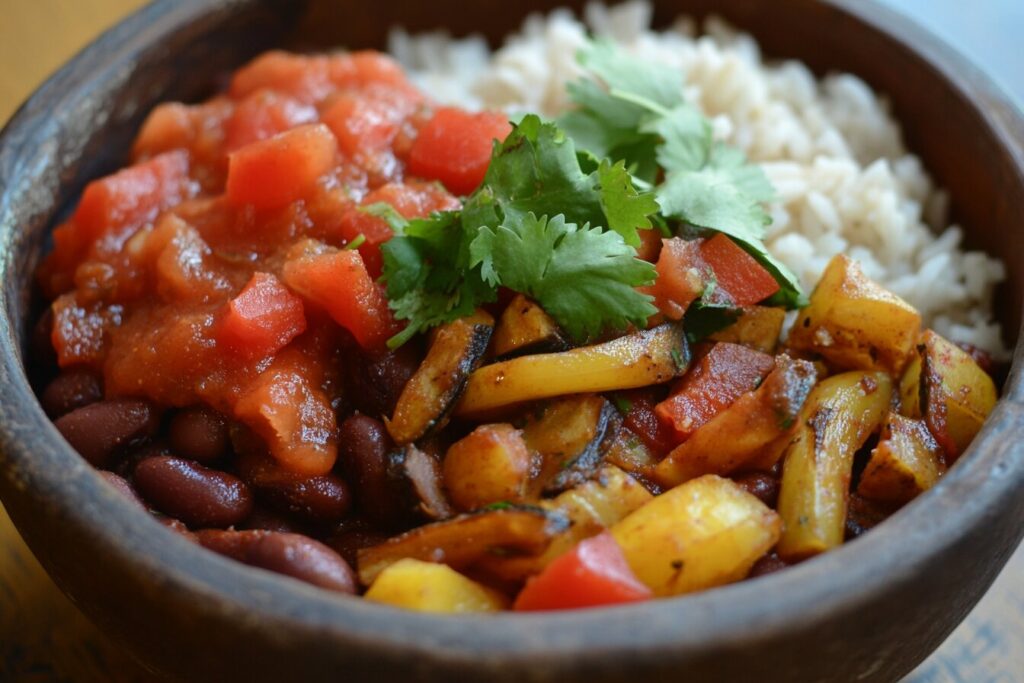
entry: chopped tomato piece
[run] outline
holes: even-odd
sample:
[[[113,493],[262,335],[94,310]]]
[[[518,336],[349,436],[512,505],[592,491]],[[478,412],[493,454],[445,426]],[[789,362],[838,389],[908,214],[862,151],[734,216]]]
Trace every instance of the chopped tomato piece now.
[[[360,89],[379,84],[401,89],[415,95],[418,99],[422,97],[409,82],[401,66],[391,57],[376,51],[368,50],[334,55],[328,61],[328,73],[330,81],[336,86],[342,88],[355,88]]]
[[[238,104],[225,124],[224,150],[229,153],[249,144],[263,140],[284,132],[299,125],[315,121],[317,117],[316,109],[293,98],[267,90],[261,90],[254,93]]]
[[[643,229],[638,231],[640,237],[641,243],[637,250],[637,258],[656,264],[662,248],[662,233],[657,229]]]
[[[91,242],[109,234],[124,234],[153,220],[161,211],[183,199],[189,192],[189,156],[184,150],[175,150],[155,157],[88,184],[72,219],[80,240],[84,243]]]
[[[312,193],[318,180],[335,165],[337,150],[336,141],[328,128],[322,124],[311,124],[296,128],[268,139],[248,145],[230,154],[226,193],[230,202],[237,205],[250,204],[259,209],[273,209],[283,207]]]
[[[655,411],[660,421],[675,432],[675,443],[680,443],[688,438],[700,427],[730,405],[743,394],[754,390],[774,367],[774,359],[769,355],[741,345],[723,342],[715,344],[679,382],[671,396],[657,405]]]
[[[537,576],[530,578],[516,600],[513,608],[518,611],[532,611],[582,608],[635,602],[653,598],[652,590],[638,580],[630,568],[620,547],[611,534],[606,531],[580,543],[567,553],[557,558]]]
[[[655,267],[658,277],[654,284],[646,290],[655,298],[655,304],[664,316],[673,320],[680,320],[690,304],[702,294],[708,280],[708,267],[703,261],[700,250],[701,240],[687,240],[677,237],[662,240],[662,247]]]
[[[379,246],[392,237],[393,232],[385,220],[366,212],[363,208],[378,203],[390,204],[399,214],[408,219],[428,216],[431,212],[457,209],[460,205],[458,200],[435,183],[410,181],[406,183],[389,183],[368,194],[361,203],[361,207],[350,207],[342,216],[339,228],[340,235],[345,242],[352,242],[362,235],[364,240],[358,249],[371,276],[376,279],[382,273],[382,260]]]
[[[307,300],[326,310],[336,323],[350,331],[364,349],[380,349],[399,329],[390,311],[383,289],[369,274],[358,251],[324,249],[302,254],[287,261],[283,270],[284,281]]]
[[[229,93],[234,99],[241,99],[258,90],[267,89],[290,95],[303,102],[310,103],[323,99],[333,88],[329,78],[328,59],[320,56],[309,57],[276,50],[262,54],[237,71],[232,78]]]
[[[416,176],[440,181],[455,195],[469,195],[482,183],[490,161],[494,140],[502,141],[511,131],[511,125],[504,114],[493,112],[470,113],[456,108],[440,108],[421,130],[410,151],[408,166],[409,173]]]
[[[655,409],[658,402],[656,392],[650,389],[637,389],[629,391],[618,392],[616,396],[618,404],[625,411],[624,426],[639,437],[644,443],[655,455],[660,456],[665,454],[675,446],[677,442],[673,429],[658,418]]]
[[[293,346],[282,352],[242,393],[234,408],[235,417],[244,423],[265,440],[273,457],[285,470],[310,476],[326,474],[334,465],[337,455],[335,436],[337,421],[330,399],[321,388],[322,378],[303,353]]]
[[[56,352],[58,365],[63,368],[79,364],[97,364],[105,358],[108,341],[107,329],[117,324],[120,320],[121,307],[104,306],[98,303],[85,306],[80,305],[74,292],[60,296],[52,304],[54,320],[51,335],[51,342]]]
[[[751,256],[725,234],[719,233],[704,242],[701,246],[701,256],[714,273],[718,287],[727,292],[737,306],[748,306],[760,302],[779,291],[780,287],[772,275]]]
[[[403,122],[416,105],[415,99],[397,90],[384,86],[378,86],[363,92],[350,92],[340,94],[322,115],[323,122],[329,126],[337,138],[341,151],[353,158],[390,151],[391,145],[401,128]]]
[[[252,357],[264,357],[273,355],[306,329],[306,322],[302,300],[291,292],[274,276],[267,273],[257,272],[237,297],[229,302],[221,324],[218,340],[236,352]]]

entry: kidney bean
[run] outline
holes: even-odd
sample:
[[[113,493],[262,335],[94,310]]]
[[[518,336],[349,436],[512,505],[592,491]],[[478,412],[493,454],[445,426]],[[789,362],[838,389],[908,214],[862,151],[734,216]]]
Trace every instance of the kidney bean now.
[[[224,417],[215,411],[203,406],[193,406],[177,412],[170,421],[168,431],[169,444],[176,454],[204,464],[212,463],[224,456],[228,451],[230,444],[227,422]]]
[[[376,524],[392,528],[401,525],[408,515],[402,504],[405,492],[397,485],[402,483],[392,479],[388,475],[389,453],[392,443],[382,422],[369,416],[356,414],[343,421],[339,427],[339,465],[346,480],[352,484],[358,508],[368,519]]]
[[[101,379],[97,374],[87,369],[79,368],[64,371],[48,384],[41,395],[40,400],[44,410],[51,419],[59,417],[71,411],[102,400],[103,392]]]
[[[244,531],[228,531],[204,530],[196,533],[197,541],[208,549],[246,564],[284,575],[327,589],[349,594],[356,593],[356,580],[352,569],[344,559],[330,548],[306,536],[298,534],[254,530]]]
[[[258,504],[254,509],[252,513],[243,523],[236,525],[239,529],[250,530],[259,530],[296,533],[302,533],[300,525],[288,517],[274,510],[267,509]]]
[[[408,343],[395,350],[376,355],[364,355],[355,362],[347,365],[349,371],[346,395],[354,407],[364,413],[374,416],[391,416],[399,397],[406,384],[419,367],[423,357],[422,352],[415,343]]]
[[[357,554],[359,550],[381,544],[391,536],[362,517],[353,517],[341,523],[332,536],[328,539],[327,544],[337,552],[353,566],[357,564]]]
[[[112,487],[126,498],[135,503],[140,507],[144,509],[148,509],[135,490],[129,482],[124,478],[112,472],[106,471],[99,471],[99,475]]]
[[[156,518],[162,525],[175,532],[184,536],[189,540],[196,541],[195,534],[181,521],[172,517],[160,516]]]
[[[751,569],[748,578],[753,578],[770,574],[779,571],[790,566],[784,561],[773,551],[758,560]]]
[[[866,499],[855,493],[851,493],[848,500],[844,539],[848,541],[861,535],[883,521],[896,510],[896,506]]]
[[[257,490],[261,498],[275,508],[298,516],[308,521],[320,523],[334,523],[345,517],[351,508],[352,496],[349,487],[340,477],[331,473],[311,477],[289,472],[277,464],[275,460],[264,452],[250,451],[239,454],[238,469],[240,476]]]
[[[159,427],[159,416],[153,405],[145,401],[132,399],[113,399],[90,404],[76,409],[55,420],[54,424],[68,443],[77,450],[82,457],[95,467],[104,467],[128,447],[135,445],[154,435]]]
[[[734,481],[748,492],[756,497],[763,503],[769,507],[774,509],[777,503],[780,487],[780,483],[777,478],[765,473],[755,472],[736,477]]]
[[[137,488],[144,498],[158,510],[193,527],[227,527],[241,522],[248,517],[253,508],[252,494],[248,486],[235,476],[205,467],[191,461],[169,456],[154,456],[139,463],[135,470],[134,479]]]

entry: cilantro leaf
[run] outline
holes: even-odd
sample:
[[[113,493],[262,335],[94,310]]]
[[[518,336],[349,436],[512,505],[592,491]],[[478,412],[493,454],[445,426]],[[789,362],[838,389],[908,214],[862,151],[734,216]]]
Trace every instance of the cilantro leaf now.
[[[636,287],[652,283],[655,277],[653,265],[639,259],[618,233],[568,223],[561,214],[550,219],[529,214],[504,223],[496,229],[483,228],[471,248],[475,262],[483,263],[482,270],[507,286],[533,297],[571,337],[577,340],[592,338],[608,328],[623,329],[631,323],[643,327],[648,317],[656,312],[650,297],[637,291]]]
[[[637,247],[641,242],[637,229],[649,229],[653,226],[649,217],[658,212],[659,206],[654,195],[650,193],[638,193],[623,162],[612,164],[606,160],[602,160],[596,172],[601,191],[601,205],[607,220],[607,227],[621,235],[626,244]]]
[[[683,319],[683,326],[689,343],[694,344],[707,338],[737,321],[742,311],[726,305],[710,304],[702,299],[695,302],[688,307]]]

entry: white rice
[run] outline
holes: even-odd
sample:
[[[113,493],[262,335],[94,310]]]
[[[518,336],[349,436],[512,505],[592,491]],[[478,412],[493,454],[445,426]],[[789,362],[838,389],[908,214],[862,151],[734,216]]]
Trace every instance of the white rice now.
[[[692,20],[681,18],[663,33],[650,30],[651,7],[637,0],[614,7],[588,5],[583,23],[564,9],[532,17],[493,54],[481,37],[455,40],[441,33],[411,36],[400,30],[391,34],[390,49],[421,87],[439,101],[471,107],[538,112],[553,118],[571,106],[564,84],[582,75],[574,56],[590,32],[612,39],[633,54],[678,68],[684,74],[684,95],[712,120],[716,137],[741,148],[764,168],[780,197],[771,208],[772,221],[766,242],[770,250],[796,273],[808,292],[831,257],[841,251],[859,260],[865,272],[918,308],[928,326],[956,341],[971,343],[1005,359],[1008,355],[992,313],[993,288],[1006,277],[1003,263],[980,252],[961,250],[962,230],[946,221],[946,193],[935,187],[918,158],[905,150],[899,125],[890,114],[887,101],[853,74],[833,74],[818,80],[802,62],[765,62],[754,39],[713,18],[699,30]]]

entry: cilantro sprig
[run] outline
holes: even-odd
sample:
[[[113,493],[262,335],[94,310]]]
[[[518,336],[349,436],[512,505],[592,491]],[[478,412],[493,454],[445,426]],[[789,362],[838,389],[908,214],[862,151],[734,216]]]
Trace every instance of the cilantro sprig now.
[[[763,205],[774,197],[773,188],[760,167],[749,163],[742,151],[713,140],[710,122],[683,98],[681,74],[666,66],[642,61],[623,52],[607,41],[588,42],[577,57],[592,76],[569,85],[569,92],[578,108],[561,118],[560,125],[582,147],[595,156],[620,160],[639,182],[651,184],[663,217],[676,220],[680,233],[725,232],[771,273],[781,287],[771,302],[793,308],[804,302],[795,276],[786,266],[769,254],[762,240],[770,218]]]
[[[659,209],[653,195],[638,191],[624,165],[603,161],[589,174],[582,169],[574,143],[555,125],[528,114],[502,143],[496,144],[484,182],[459,211],[437,213],[428,218],[405,221],[392,211],[373,209],[390,221],[397,235],[382,246],[388,299],[397,319],[409,321],[406,328],[388,342],[395,348],[417,333],[467,314],[479,305],[495,300],[499,286],[532,296],[575,341],[584,341],[607,330],[620,330],[631,324],[642,327],[656,310],[650,297],[635,288],[653,283],[656,276],[653,265],[636,258],[637,230],[651,227],[650,216]]]
[[[405,220],[385,204],[368,209],[389,221],[396,235],[382,246],[387,294],[394,316],[408,325],[388,343],[396,348],[415,334],[470,313],[480,305],[496,300],[499,286],[532,296],[577,343],[631,325],[642,327],[656,311],[651,297],[636,290],[655,281],[654,266],[636,257],[641,230],[654,228],[691,238],[715,231],[727,234],[771,273],[781,287],[770,303],[794,308],[804,303],[794,274],[767,252],[763,240],[770,219],[764,207],[775,193],[760,167],[748,162],[742,151],[713,140],[711,123],[683,98],[681,74],[671,68],[639,61],[604,41],[589,42],[577,57],[590,75],[567,86],[577,108],[553,123],[526,114],[503,143],[496,143],[483,185],[465,200],[462,210],[436,213],[427,218]],[[736,318],[729,304],[706,293],[689,311],[684,322],[691,334],[701,338]]]

